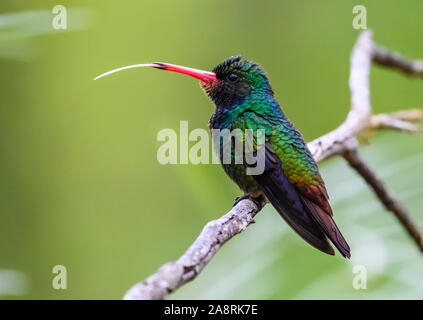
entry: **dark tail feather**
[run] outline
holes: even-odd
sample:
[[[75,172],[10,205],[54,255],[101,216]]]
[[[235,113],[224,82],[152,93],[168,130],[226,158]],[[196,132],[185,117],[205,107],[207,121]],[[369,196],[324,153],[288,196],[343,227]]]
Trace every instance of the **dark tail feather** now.
[[[320,226],[326,235],[332,242],[344,257],[350,258],[350,248],[348,244],[341,233],[332,217],[316,204],[304,197],[301,197],[305,206],[315,220]]]

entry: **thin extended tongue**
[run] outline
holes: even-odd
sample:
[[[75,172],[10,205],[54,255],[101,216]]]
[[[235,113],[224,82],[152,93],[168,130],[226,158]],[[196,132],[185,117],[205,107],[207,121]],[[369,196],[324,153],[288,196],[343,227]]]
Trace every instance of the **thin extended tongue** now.
[[[155,67],[155,64],[135,64],[137,65],[132,65],[119,68],[111,70],[98,76],[93,79],[96,80],[100,78],[104,77],[110,74],[115,73],[119,71],[132,68],[143,67]]]
[[[169,71],[185,74],[200,80],[201,81],[205,82],[213,80],[216,80],[216,75],[212,72],[195,69],[166,63],[156,62],[158,63],[142,64],[132,65],[119,68],[111,70],[96,77],[93,79],[96,80],[116,72],[127,69],[141,67],[152,67],[164,70]]]

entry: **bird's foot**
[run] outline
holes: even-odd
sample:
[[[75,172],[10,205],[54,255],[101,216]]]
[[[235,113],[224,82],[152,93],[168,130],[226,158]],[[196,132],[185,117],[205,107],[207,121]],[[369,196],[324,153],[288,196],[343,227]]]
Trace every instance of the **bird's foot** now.
[[[246,199],[250,199],[250,197],[251,197],[249,193],[246,194],[245,194],[242,196],[236,197],[233,206],[234,207],[241,201]]]
[[[255,204],[258,208],[260,211],[263,207],[265,202],[264,195],[260,192],[258,193],[253,193],[255,194],[247,193],[242,196],[236,198],[234,203],[233,206],[234,207],[240,202],[243,200],[248,199],[254,202]]]

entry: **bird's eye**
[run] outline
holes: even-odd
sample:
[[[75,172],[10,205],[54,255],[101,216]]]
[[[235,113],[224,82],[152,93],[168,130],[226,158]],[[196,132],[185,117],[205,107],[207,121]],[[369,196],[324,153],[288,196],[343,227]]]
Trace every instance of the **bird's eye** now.
[[[232,73],[233,74],[228,75],[227,79],[232,82],[236,82],[238,80],[238,76],[236,74]]]

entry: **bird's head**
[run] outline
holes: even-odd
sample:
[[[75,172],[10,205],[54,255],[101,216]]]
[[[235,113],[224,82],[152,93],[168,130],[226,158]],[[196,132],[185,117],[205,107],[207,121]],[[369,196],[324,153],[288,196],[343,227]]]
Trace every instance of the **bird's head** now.
[[[225,107],[230,107],[235,105],[242,101],[247,97],[253,94],[268,95],[266,94],[273,95],[273,93],[268,79],[265,73],[258,64],[247,60],[242,60],[242,56],[233,56],[216,66],[213,70],[213,72],[216,76],[216,81],[201,82],[201,85],[204,90],[217,105]]]
[[[273,95],[269,81],[265,73],[258,64],[247,60],[242,60],[242,56],[233,56],[213,68],[212,72],[199,70],[163,63],[155,63],[155,67],[161,69],[186,74],[191,76],[200,80],[200,85],[210,98],[214,101],[216,105],[228,108],[235,106],[251,94]]]
[[[247,60],[242,60],[242,56],[233,56],[216,66],[212,72],[185,67],[166,63],[159,62],[150,64],[137,65],[120,68],[108,72],[95,78],[96,79],[114,72],[129,68],[149,66],[164,70],[185,74],[200,80],[200,85],[210,98],[214,101],[217,106],[228,108],[235,106],[243,101],[249,96],[254,94],[259,95],[274,95],[268,79],[265,73],[258,64]]]

